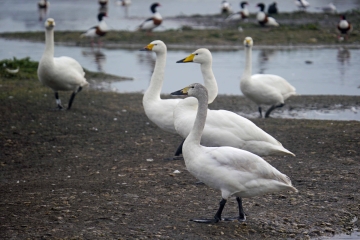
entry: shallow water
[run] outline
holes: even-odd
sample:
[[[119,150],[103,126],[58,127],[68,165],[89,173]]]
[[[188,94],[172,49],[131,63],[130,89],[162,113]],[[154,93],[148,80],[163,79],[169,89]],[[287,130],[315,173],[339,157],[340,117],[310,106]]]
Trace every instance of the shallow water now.
[[[359,80],[360,70],[357,66],[360,61],[360,49],[305,49],[280,50],[258,49],[254,48],[253,53],[253,73],[270,73],[280,75],[289,81],[297,90],[298,94],[307,95],[360,95]],[[80,62],[82,66],[92,71],[100,71],[115,75],[129,77],[135,80],[107,83],[99,83],[98,87],[107,90],[122,92],[143,92],[148,86],[155,62],[155,54],[136,50],[122,49],[104,49],[100,51],[89,48],[60,46],[55,46],[55,56],[71,56]],[[233,51],[213,51],[213,70],[218,82],[219,94],[242,95],[239,85],[245,61],[243,49]],[[169,49],[164,83],[162,93],[167,94],[194,82],[202,82],[202,78],[199,65],[194,63],[179,64],[175,62],[191,54],[191,50],[173,50]],[[16,58],[28,57],[39,62],[44,49],[44,44],[24,41],[12,41],[0,39],[0,59],[17,57]],[[360,120],[360,109],[357,105],[352,109],[344,110],[338,109],[326,111],[307,110],[303,112],[296,111],[286,112],[277,115],[275,110],[274,117],[318,119]],[[313,61],[308,65],[306,61]],[[258,117],[254,115],[249,117]]]
[[[37,1],[19,0],[0,0],[0,32],[17,31],[42,31],[44,19],[48,17],[53,17],[56,21],[58,30],[85,30],[97,24],[97,20],[96,16],[101,10],[96,0],[52,0],[48,12],[39,12],[36,5]],[[152,2],[144,0],[133,0],[131,7],[126,8],[116,5],[117,0],[109,0],[109,5],[107,10],[109,17],[107,21],[111,28],[117,30],[134,30],[142,21],[151,16],[149,6]],[[164,1],[159,1],[162,5],[158,10],[164,18],[182,15],[207,14],[215,14],[220,12],[220,6],[221,0],[208,0],[204,1],[194,0],[168,0]],[[311,5],[308,11],[313,12],[323,11],[319,7],[325,6],[331,2],[335,4],[339,12],[360,8],[360,2],[356,0],[310,0]],[[298,11],[293,0],[277,0],[279,11],[287,12]],[[167,19],[158,30],[177,28],[187,23]],[[250,1],[249,11],[254,13],[258,10],[256,6],[257,2]],[[239,1],[229,0],[235,12],[239,10]],[[270,3],[270,1],[257,1],[259,2]]]

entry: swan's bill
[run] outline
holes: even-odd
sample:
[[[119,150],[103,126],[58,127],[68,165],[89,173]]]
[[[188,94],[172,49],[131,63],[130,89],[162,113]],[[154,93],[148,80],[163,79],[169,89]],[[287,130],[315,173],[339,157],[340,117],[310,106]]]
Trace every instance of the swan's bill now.
[[[55,22],[53,18],[48,18],[45,23],[45,27],[54,27],[55,26]]]
[[[195,56],[195,54],[190,54],[189,56],[183,59],[176,62],[177,63],[182,63],[193,62],[193,60]]]
[[[182,89],[171,93],[171,95],[188,95],[188,90],[189,92],[190,87],[186,87]]]
[[[155,44],[148,44],[148,45],[141,49],[139,50],[142,51],[152,51],[153,48]]]

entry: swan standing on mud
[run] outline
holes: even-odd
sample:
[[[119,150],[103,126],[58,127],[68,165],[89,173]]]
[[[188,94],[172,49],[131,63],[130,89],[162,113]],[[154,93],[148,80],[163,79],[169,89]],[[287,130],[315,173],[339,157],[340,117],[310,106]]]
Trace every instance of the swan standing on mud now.
[[[207,114],[207,118],[201,140],[201,144],[208,147],[229,146],[245,150],[261,156],[272,155],[295,155],[283,147],[281,143],[253,123],[249,120],[239,115],[227,110],[212,110],[208,109]],[[215,99],[218,93],[218,86],[212,70],[212,57],[211,53],[208,49],[200,48],[185,58],[177,62],[182,63],[192,62],[199,63],[201,70],[205,86],[208,92],[208,104],[212,103]],[[193,97],[184,99],[177,104],[174,111],[174,125],[177,132],[185,139],[189,134],[192,128],[195,118],[198,106],[197,100]],[[175,155],[180,155],[181,149],[180,147]]]
[[[38,70],[38,75],[40,82],[49,87],[54,91],[56,100],[57,108],[59,109],[63,109],[60,98],[59,99],[58,91],[73,91],[68,106],[68,110],[70,109],[74,100],[76,94],[82,90],[82,88],[88,85],[88,83],[85,78],[85,73],[83,69],[79,63],[75,59],[68,57],[64,56],[56,58],[54,56],[54,31],[55,23],[54,19],[50,18],[46,20],[45,25],[46,30],[45,33],[45,50],[41,59],[39,63]]]
[[[245,221],[246,219],[242,204],[242,198],[252,197],[275,192],[289,190],[297,192],[297,189],[292,186],[291,181],[288,177],[280,172],[260,157],[249,152],[235,148],[229,147],[207,147],[200,145],[203,130],[205,125],[208,109],[208,98],[206,88],[200,84],[195,83],[181,90],[172,93],[172,95],[186,95],[195,97],[198,101],[198,108],[195,121],[191,131],[184,143],[183,148],[183,154],[187,170],[196,178],[210,187],[221,191],[222,199],[218,210],[213,218],[209,219],[191,219],[191,221],[202,223],[216,223],[222,220],[232,220]],[[239,209],[239,216],[234,218],[227,218],[223,219],[221,215],[227,201],[231,196],[235,196],[237,200]]]
[[[267,74],[256,74],[252,75],[252,51],[253,41],[251,37],[246,37],[244,41],[246,60],[245,69],[241,78],[240,86],[241,90],[245,97],[251,100],[257,104],[260,115],[262,118],[262,110],[261,105],[271,105],[271,107],[267,110],[265,114],[265,118],[269,117],[271,112],[275,109],[284,106],[285,100],[291,96],[296,95],[296,89],[291,85],[283,78],[279,76],[275,75]]]

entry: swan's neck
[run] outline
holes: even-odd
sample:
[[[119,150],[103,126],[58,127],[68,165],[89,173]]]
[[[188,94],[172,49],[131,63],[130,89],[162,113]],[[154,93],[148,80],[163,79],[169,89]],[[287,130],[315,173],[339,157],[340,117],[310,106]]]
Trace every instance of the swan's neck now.
[[[144,99],[151,100],[156,100],[160,99],[160,96],[164,78],[165,67],[166,63],[166,52],[162,52],[164,53],[157,53],[156,57],[156,61],[153,74],[152,75],[151,79],[150,84],[144,95]]]
[[[204,63],[206,64],[201,64],[201,70],[204,82],[204,84],[208,91],[208,102],[209,104],[213,102],[217,96],[218,94],[218,88],[216,80],[212,70],[212,64],[210,63]]]
[[[246,60],[245,65],[245,69],[243,73],[243,77],[241,78],[247,77],[245,78],[249,78],[251,76],[252,72],[252,47],[245,47],[245,57],[246,55],[245,62]]]
[[[197,114],[195,120],[194,125],[191,131],[186,139],[187,144],[191,142],[191,145],[200,145],[201,138],[205,124],[207,115],[208,103],[207,105],[208,99],[206,91],[205,94],[201,94],[198,98],[198,107]]]
[[[54,30],[52,29],[45,31],[45,51],[43,55],[43,57],[47,57],[52,58],[54,57]]]

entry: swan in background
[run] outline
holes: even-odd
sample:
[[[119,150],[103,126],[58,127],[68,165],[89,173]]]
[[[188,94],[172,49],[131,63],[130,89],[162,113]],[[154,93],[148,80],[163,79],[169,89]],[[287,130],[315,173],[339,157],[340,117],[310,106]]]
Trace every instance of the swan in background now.
[[[258,23],[262,26],[279,26],[279,25],[274,18],[270,17],[269,18],[265,12],[264,13],[265,5],[262,3],[260,3],[256,6],[260,9],[256,16]]]
[[[338,35],[339,40],[343,40],[343,37],[341,35],[345,35],[345,38],[348,39],[348,34],[352,31],[352,27],[351,23],[346,20],[346,16],[344,15],[342,15],[340,20],[337,26],[337,30],[338,29],[340,33],[339,37]]]
[[[104,19],[107,15],[106,13],[100,12],[97,17],[99,22],[98,25],[93,27],[89,29],[79,37],[83,38],[84,37],[91,38],[91,45],[93,46],[94,37],[98,39],[98,46],[100,47],[101,45],[100,40],[99,38],[105,36],[109,29],[109,28]]]
[[[268,13],[269,15],[274,14],[278,14],[278,11],[277,4],[278,3],[274,2],[273,3],[269,5],[268,9]]]
[[[296,91],[294,87],[288,83],[285,79],[281,77],[276,75],[266,74],[256,74],[252,75],[252,51],[253,41],[251,37],[246,37],[244,41],[245,50],[246,58],[246,63],[244,72],[241,78],[240,88],[244,96],[255,102],[259,106],[258,108],[261,118],[262,114],[261,104],[272,106],[266,111],[265,118],[269,117],[270,113],[276,108],[284,106],[286,99],[293,95],[296,95]]]
[[[166,63],[167,48],[164,42],[160,40],[156,40],[139,50],[144,51],[150,51],[155,52],[156,56],[156,61],[153,73],[150,82],[149,86],[145,92],[143,98],[143,105],[145,113],[150,120],[160,128],[165,131],[171,133],[176,134],[176,132],[173,121],[173,112],[176,105],[183,99],[161,99],[160,95],[164,79],[164,75]]]
[[[296,7],[297,5],[300,11],[301,10],[305,11],[310,5],[310,3],[308,1],[304,0],[296,0],[295,3]]]
[[[63,109],[60,98],[59,99],[58,91],[73,91],[68,106],[68,110],[70,109],[74,100],[76,94],[82,90],[82,88],[88,85],[88,83],[84,77],[85,73],[83,69],[79,63],[72,58],[64,56],[62,57],[54,58],[54,31],[55,23],[54,19],[50,18],[46,20],[45,25],[46,30],[45,33],[45,50],[41,59],[39,63],[38,70],[38,75],[40,82],[49,87],[53,90],[55,94],[56,102],[58,109]]]
[[[321,9],[324,13],[336,13],[337,11],[336,7],[333,3],[329,3],[327,6],[323,7],[317,7],[317,9]]]
[[[161,25],[162,21],[162,17],[158,11],[157,12],[157,7],[162,6],[158,3],[155,3],[150,6],[150,9],[153,14],[153,16],[145,20],[138,28],[138,30],[143,30],[149,32],[150,32],[155,28]]]
[[[206,88],[200,84],[195,83],[181,90],[172,93],[172,95],[186,95],[195,97],[198,101],[198,108],[195,121],[190,132],[183,145],[183,154],[187,170],[196,178],[210,187],[221,191],[222,199],[218,210],[213,219],[191,219],[191,221],[202,223],[216,223],[222,220],[231,220],[245,221],[246,219],[242,204],[242,198],[253,197],[269,193],[288,190],[298,192],[296,188],[292,186],[291,180],[260,157],[247,151],[230,147],[208,147],[202,146],[200,142],[207,116],[208,98]],[[239,216],[234,218],[228,218],[222,219],[222,212],[228,199],[233,196],[236,197],[239,209]]]
[[[247,7],[248,3],[249,2],[244,1],[240,3],[240,11],[233,14],[232,14],[225,19],[227,21],[232,21],[246,19],[249,17],[249,11]]]
[[[246,150],[261,156],[270,155],[295,155],[283,147],[280,142],[264,131],[249,120],[239,115],[229,111],[223,110],[208,110],[206,122],[203,134],[202,133],[201,144],[208,147],[229,146]],[[218,93],[218,88],[215,77],[212,70],[212,56],[210,51],[204,48],[200,48],[185,58],[177,62],[182,63],[192,62],[199,63],[201,70],[205,86],[208,92],[208,103],[212,103],[215,99]],[[178,134],[185,138],[189,135],[195,119],[198,103],[195,98],[186,98],[178,103],[174,111],[174,122],[175,128]],[[180,147],[175,155],[180,155],[181,151]]]
[[[230,3],[225,0],[223,2],[222,0],[221,7],[221,13],[223,14],[227,14],[231,13],[231,7]]]

